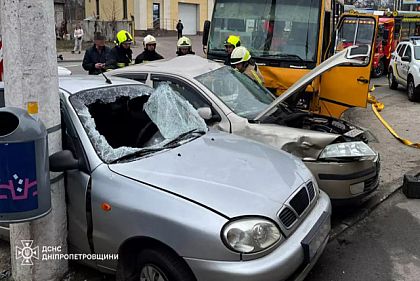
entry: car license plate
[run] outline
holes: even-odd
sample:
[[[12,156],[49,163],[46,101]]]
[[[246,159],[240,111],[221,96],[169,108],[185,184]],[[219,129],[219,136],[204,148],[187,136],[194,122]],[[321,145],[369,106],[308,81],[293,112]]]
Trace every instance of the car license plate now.
[[[330,221],[330,214],[324,212],[311,231],[306,236],[301,243],[304,251],[305,262],[310,263],[320,248],[327,238],[331,228]]]
[[[353,129],[343,134],[345,136],[352,137],[356,137],[365,132],[359,129]]]

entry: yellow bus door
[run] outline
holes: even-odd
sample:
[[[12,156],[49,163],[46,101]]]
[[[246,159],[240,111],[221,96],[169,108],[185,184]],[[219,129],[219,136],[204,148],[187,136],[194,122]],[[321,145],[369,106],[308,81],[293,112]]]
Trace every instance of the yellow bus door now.
[[[358,15],[347,15],[343,15],[339,23],[335,38],[334,51],[337,52],[347,47],[354,45],[368,45],[371,49],[371,54],[369,59],[363,66],[338,66],[323,74],[320,79],[319,96],[317,107],[320,114],[339,118],[346,109],[353,107],[366,107],[367,103],[369,87],[372,59],[374,55],[374,48],[373,44],[376,37],[378,19],[376,16]]]

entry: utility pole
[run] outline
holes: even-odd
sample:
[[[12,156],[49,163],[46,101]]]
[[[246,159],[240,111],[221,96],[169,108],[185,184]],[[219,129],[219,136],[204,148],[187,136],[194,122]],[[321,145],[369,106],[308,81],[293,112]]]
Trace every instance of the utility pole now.
[[[60,112],[58,86],[54,14],[54,5],[53,0],[0,0],[0,14],[2,26],[1,30],[3,46],[5,94],[5,105],[27,109],[30,104],[33,111],[38,110],[37,118],[41,119],[49,131],[48,137],[49,155],[62,149],[61,145]],[[48,254],[67,254],[67,228],[64,183],[62,179],[51,184],[52,212],[45,217],[26,223],[10,224],[10,237],[12,269],[12,276],[15,281],[49,281],[60,280],[68,270],[68,262],[63,259],[48,259]],[[22,248],[22,240],[32,240],[31,248],[38,247],[38,259],[32,254],[32,265],[22,265],[22,260],[17,259],[16,251],[18,247]],[[51,174],[50,178],[57,178],[56,174]],[[47,252],[46,248],[56,252]]]

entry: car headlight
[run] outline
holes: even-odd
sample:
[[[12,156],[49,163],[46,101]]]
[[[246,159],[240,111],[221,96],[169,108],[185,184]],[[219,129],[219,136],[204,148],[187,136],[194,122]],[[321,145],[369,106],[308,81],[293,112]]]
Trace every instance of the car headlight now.
[[[319,159],[338,158],[344,158],[365,157],[376,157],[376,152],[371,149],[367,144],[361,141],[355,142],[346,142],[327,145],[319,157]]]
[[[282,236],[277,226],[269,220],[261,218],[244,218],[232,221],[226,224],[222,230],[222,237],[226,245],[234,251],[242,253],[254,253],[265,250],[280,240]]]

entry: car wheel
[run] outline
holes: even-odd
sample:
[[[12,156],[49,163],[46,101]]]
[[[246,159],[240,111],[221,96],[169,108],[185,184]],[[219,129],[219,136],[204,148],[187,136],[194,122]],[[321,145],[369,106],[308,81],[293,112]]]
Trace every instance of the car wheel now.
[[[398,84],[393,74],[392,70],[390,70],[388,74],[388,78],[389,86],[390,89],[396,89],[398,88]]]
[[[407,91],[408,95],[408,99],[411,101],[416,101],[418,98],[418,91],[416,89],[413,78],[411,77],[409,77],[408,80]]]
[[[374,68],[372,73],[374,78],[378,78],[382,76],[383,75],[385,71],[385,67],[384,62],[383,60],[380,60],[376,68]]]
[[[161,250],[148,249],[141,251],[138,257],[138,276],[137,280],[144,281],[197,281],[193,275],[187,266],[182,259],[166,250]]]

